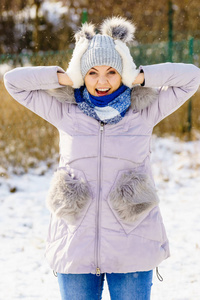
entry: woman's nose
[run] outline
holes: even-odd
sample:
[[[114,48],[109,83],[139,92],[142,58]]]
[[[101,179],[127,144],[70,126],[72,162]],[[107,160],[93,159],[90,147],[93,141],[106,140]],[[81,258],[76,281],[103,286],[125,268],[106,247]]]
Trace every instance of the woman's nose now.
[[[106,76],[99,76],[98,81],[99,83],[103,84],[107,82],[107,80]]]

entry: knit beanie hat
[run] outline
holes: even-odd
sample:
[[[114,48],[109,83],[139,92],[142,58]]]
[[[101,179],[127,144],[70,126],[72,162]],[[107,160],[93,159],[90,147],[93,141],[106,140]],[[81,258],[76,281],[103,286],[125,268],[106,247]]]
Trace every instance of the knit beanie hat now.
[[[123,62],[121,56],[115,48],[115,40],[119,40],[126,44],[127,43],[133,40],[135,30],[135,26],[129,21],[121,17],[112,17],[104,20],[100,27],[100,33],[96,34],[94,25],[90,23],[86,23],[82,25],[81,29],[75,34],[76,43],[82,38],[86,38],[89,42],[87,50],[84,53],[81,58],[80,67],[83,79],[89,70],[89,69],[95,66],[107,65],[112,67],[116,69],[121,76],[123,68]]]
[[[99,66],[103,65],[110,66],[117,70],[117,72],[121,75],[123,67],[122,65],[122,61],[121,57],[117,51],[116,52],[115,45],[113,40],[114,39],[107,35],[104,35],[98,34],[94,36],[90,42],[87,50],[83,55],[81,59],[81,71],[83,78],[84,78],[87,73],[91,68],[95,66]]]

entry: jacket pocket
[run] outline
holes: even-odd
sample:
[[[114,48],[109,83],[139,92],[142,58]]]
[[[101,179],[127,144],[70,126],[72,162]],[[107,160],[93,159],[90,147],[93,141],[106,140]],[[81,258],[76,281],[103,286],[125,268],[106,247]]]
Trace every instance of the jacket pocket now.
[[[113,187],[109,195],[108,201],[109,205],[117,219],[127,234],[137,227],[137,226],[149,213],[154,207],[158,205],[159,201],[155,188],[149,176],[145,173],[140,173],[135,171],[136,170],[132,170],[122,171],[119,172]]]
[[[59,168],[55,173],[49,189],[46,201],[47,206],[51,213],[56,217],[65,221],[68,226],[74,231],[81,223],[91,203],[92,199],[92,194],[88,183],[83,172],[79,170],[63,168]]]

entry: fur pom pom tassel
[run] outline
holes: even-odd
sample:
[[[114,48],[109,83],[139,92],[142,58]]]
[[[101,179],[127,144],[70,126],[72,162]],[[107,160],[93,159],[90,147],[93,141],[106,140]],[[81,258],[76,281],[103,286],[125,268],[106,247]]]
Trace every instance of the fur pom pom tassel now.
[[[106,35],[108,35],[114,39],[116,39],[120,40],[125,43],[131,42],[133,40],[135,31],[136,30],[135,25],[134,25],[129,21],[124,18],[120,17],[114,17],[104,20],[100,27],[101,34]]]
[[[69,174],[63,169],[59,169],[54,175],[47,197],[46,202],[47,207],[53,215],[54,214],[57,218],[63,219],[71,223],[76,222],[76,221],[81,215],[84,209],[87,208],[91,198],[90,191],[87,183],[82,179],[77,178],[73,177]]]
[[[154,207],[159,204],[159,199],[156,193],[155,187],[153,185],[150,178],[144,173],[136,173],[133,171],[129,171],[122,174],[118,180],[115,186],[110,195],[110,201],[113,208],[117,213],[120,219],[125,222],[130,224],[140,219],[142,215],[148,214],[150,210]]]
[[[95,34],[95,26],[91,23],[84,23],[80,29],[81,30],[77,31],[74,37],[75,37],[76,43],[82,38],[87,38],[85,39],[91,40]]]
[[[46,91],[49,95],[55,97],[58,101],[62,103],[66,102],[69,103],[76,104],[76,102],[74,96],[74,89],[70,86],[66,86],[64,87],[55,89],[47,90]]]
[[[133,110],[140,111],[151,105],[152,103],[158,99],[159,92],[157,88],[142,87],[139,85],[137,85],[132,88],[131,97],[131,106]]]

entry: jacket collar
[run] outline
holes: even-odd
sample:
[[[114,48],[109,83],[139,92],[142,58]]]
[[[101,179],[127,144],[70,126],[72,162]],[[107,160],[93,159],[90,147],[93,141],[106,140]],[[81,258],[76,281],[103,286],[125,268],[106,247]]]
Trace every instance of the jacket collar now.
[[[131,105],[132,109],[136,111],[140,111],[151,105],[158,97],[158,90],[154,88],[145,87],[139,86],[141,85],[137,85],[132,88],[131,95]],[[71,86],[66,86],[66,87],[50,90],[46,90],[46,92],[52,96],[56,97],[57,100],[63,103],[67,102],[68,103],[73,104],[77,104],[75,100],[74,94],[74,90]]]

